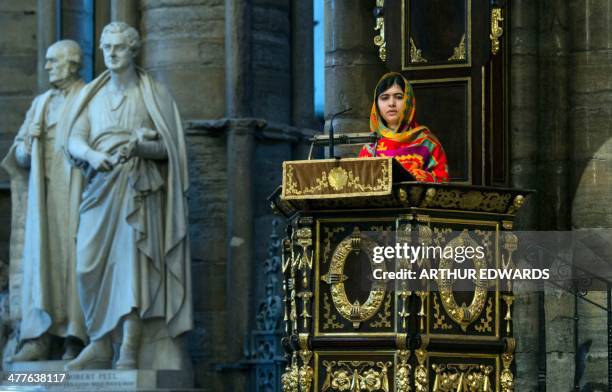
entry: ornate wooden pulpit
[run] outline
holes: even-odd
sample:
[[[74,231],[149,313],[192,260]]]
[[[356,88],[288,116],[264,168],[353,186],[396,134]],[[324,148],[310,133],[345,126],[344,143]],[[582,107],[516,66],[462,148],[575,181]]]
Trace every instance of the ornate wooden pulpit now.
[[[415,262],[405,259],[388,259],[383,262],[375,262],[375,247],[404,243],[445,247],[459,244],[485,247],[484,255],[467,262],[474,270],[508,268],[517,245],[516,236],[511,233],[515,214],[524,202],[527,192],[511,189],[406,181],[405,171],[391,158],[333,159],[313,161],[290,161],[284,163],[282,189],[271,197],[273,208],[290,219],[283,246],[283,261],[286,335],[284,345],[288,353],[288,364],[282,379],[283,391],[382,391],[512,391],[514,342],[512,335],[512,284],[492,279],[467,279],[468,289],[459,287],[452,278],[424,279],[419,276],[423,270],[450,268],[455,261],[446,257],[421,257]],[[414,271],[415,279],[373,279],[375,269],[379,276],[386,272]]]

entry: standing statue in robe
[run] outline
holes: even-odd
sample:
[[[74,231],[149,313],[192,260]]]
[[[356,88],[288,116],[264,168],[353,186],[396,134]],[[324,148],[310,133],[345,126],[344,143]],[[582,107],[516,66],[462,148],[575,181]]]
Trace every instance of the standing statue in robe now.
[[[140,341],[148,326],[157,325],[155,336],[165,335],[172,340],[193,327],[187,207],[186,193],[188,188],[187,161],[182,123],[175,103],[168,92],[133,63],[141,44],[138,31],[123,22],[113,22],[104,28],[100,42],[107,71],[86,86],[74,110],[67,147],[72,160],[83,169],[86,177],[81,200],[77,238],[77,277],[79,296],[85,319],[90,342],[77,358],[66,365],[67,370],[109,367],[113,354],[111,339],[117,333],[122,335],[118,359],[114,367],[120,369],[140,368],[144,359]]]
[[[75,41],[64,40],[55,43],[47,49],[45,68],[48,72],[51,89],[35,98],[10,150],[2,162],[2,167],[10,174],[13,197],[13,229],[12,248],[22,255],[21,260],[23,279],[21,286],[21,318],[18,351],[9,361],[48,360],[50,347],[50,335],[66,338],[63,359],[75,359],[86,340],[85,327],[76,288],[74,241],[78,216],[78,201],[81,185],[81,174],[71,166],[64,152],[69,118],[68,114],[84,85],[78,74],[82,61],[82,50]],[[23,247],[18,247],[23,228]]]

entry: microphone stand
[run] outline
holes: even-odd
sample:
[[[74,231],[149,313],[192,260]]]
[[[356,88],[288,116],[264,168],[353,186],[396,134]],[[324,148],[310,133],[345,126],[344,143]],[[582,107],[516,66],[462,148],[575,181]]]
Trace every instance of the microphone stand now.
[[[346,113],[352,110],[352,108],[348,108],[344,110],[343,110],[332,115],[330,122],[329,137],[329,154],[330,158],[334,157],[335,153],[334,152],[334,132],[333,123],[334,119],[338,116]]]

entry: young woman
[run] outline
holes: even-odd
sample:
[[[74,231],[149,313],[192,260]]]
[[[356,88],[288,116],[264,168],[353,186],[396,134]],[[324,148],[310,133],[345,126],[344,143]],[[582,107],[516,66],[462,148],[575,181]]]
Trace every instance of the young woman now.
[[[376,87],[370,118],[370,131],[378,134],[380,138],[377,143],[365,145],[359,153],[359,157],[394,157],[417,181],[430,182],[449,182],[446,154],[438,140],[427,127],[418,125],[415,120],[415,98],[411,85],[400,73],[388,73],[383,76]]]

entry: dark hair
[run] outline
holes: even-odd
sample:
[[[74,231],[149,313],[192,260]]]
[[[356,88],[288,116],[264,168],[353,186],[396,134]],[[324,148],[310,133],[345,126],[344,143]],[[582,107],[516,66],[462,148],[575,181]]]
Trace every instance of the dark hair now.
[[[394,85],[398,85],[403,92],[405,89],[405,85],[404,78],[400,75],[395,73],[391,73],[379,82],[375,92],[375,100],[377,101],[379,96],[385,91],[392,87]]]

